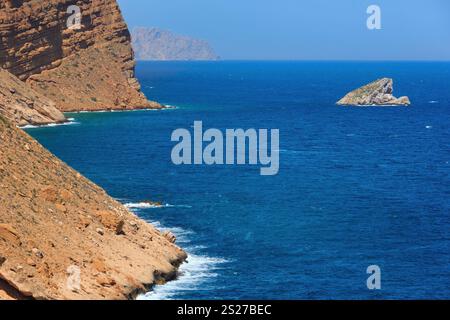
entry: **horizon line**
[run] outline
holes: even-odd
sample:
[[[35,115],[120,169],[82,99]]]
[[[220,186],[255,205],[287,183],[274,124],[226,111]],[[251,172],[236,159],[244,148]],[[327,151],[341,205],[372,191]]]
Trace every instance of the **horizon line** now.
[[[136,61],[141,62],[422,62],[422,63],[426,62],[430,63],[437,62],[435,63],[442,62],[450,63],[450,59],[446,60],[438,60],[425,59],[421,60],[419,59],[403,59],[405,60],[397,59],[341,59],[228,59],[206,60],[188,60],[190,59],[182,60],[148,60],[136,59]]]

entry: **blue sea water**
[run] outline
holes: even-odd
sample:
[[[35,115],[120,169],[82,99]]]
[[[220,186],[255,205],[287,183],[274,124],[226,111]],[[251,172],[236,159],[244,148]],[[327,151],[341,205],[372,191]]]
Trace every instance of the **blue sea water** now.
[[[70,114],[75,120],[75,125],[27,130],[59,157],[94,181],[145,219],[177,234],[180,245],[190,253],[189,263],[182,266],[180,279],[158,288],[143,298],[154,299],[450,299],[450,63],[403,62],[149,62],[138,64],[137,73],[145,93],[153,99],[179,107],[175,110]],[[174,166],[171,161],[171,132],[178,128],[190,128],[195,120],[202,120],[205,128],[280,128],[280,173],[276,176],[264,177],[259,175],[259,166]],[[413,103],[411,107],[387,107],[349,108],[336,106],[335,102],[350,90],[381,77],[394,77],[396,96],[408,95]],[[375,264],[381,267],[382,290],[368,291],[366,268]],[[139,203],[150,199],[168,204],[162,208],[147,208]]]

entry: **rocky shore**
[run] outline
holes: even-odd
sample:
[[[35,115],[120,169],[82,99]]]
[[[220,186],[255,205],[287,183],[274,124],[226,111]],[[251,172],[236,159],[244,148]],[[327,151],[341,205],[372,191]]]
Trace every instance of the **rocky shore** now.
[[[159,109],[164,107],[158,103],[149,101],[140,90],[140,85],[135,76],[135,63],[130,34],[115,0],[95,1],[71,0],[25,0],[20,2],[8,0],[0,2],[0,67],[9,72],[25,83],[32,89],[53,102],[57,109],[64,112],[69,111],[127,110],[138,109]],[[68,15],[66,10],[71,4],[80,7],[82,18],[82,28],[78,30],[67,28]],[[41,121],[35,117],[36,124],[42,124],[48,120]],[[26,116],[32,117],[31,111]]]
[[[134,75],[135,63],[128,30],[115,0],[29,0],[17,1],[7,0],[0,3],[0,299],[131,299],[155,285],[175,278],[179,265],[186,260],[186,253],[175,245],[176,238],[170,232],[162,234],[109,196],[100,188],[51,154],[17,126],[62,123],[67,121],[62,112],[77,111],[160,109],[165,106],[146,100]],[[75,4],[82,10],[82,30],[70,30],[66,28],[67,7]]]
[[[147,223],[141,220],[108,195],[100,188],[63,163],[25,133],[11,125],[4,119],[0,117],[0,280],[0,298],[67,299],[128,299],[156,284],[171,279],[176,275],[177,267],[186,259],[186,254],[174,244],[176,239],[170,233],[162,234]],[[79,270],[79,287],[71,288],[68,284],[71,270]]]

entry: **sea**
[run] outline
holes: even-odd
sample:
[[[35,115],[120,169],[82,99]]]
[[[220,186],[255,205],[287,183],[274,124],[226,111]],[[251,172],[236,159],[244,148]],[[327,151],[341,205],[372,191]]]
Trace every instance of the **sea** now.
[[[179,245],[189,253],[188,262],[182,266],[177,280],[156,288],[139,299],[288,299],[450,299],[450,62],[363,62],[219,61],[215,62],[138,62],[136,73],[148,98],[175,107],[164,111],[103,112],[68,114],[72,125],[30,128],[26,131],[68,164],[95,182],[141,217],[162,230],[170,230],[177,236]],[[259,165],[174,165],[171,159],[173,131],[180,128],[191,130],[195,121],[203,121],[203,128],[232,129],[280,129],[280,169],[276,176],[261,176]],[[412,102],[411,107],[340,107],[335,103],[349,91],[382,77],[393,77],[396,96],[408,95]],[[379,266],[380,288],[373,290],[368,284],[370,266]],[[145,204],[148,200],[161,202],[162,207]]]

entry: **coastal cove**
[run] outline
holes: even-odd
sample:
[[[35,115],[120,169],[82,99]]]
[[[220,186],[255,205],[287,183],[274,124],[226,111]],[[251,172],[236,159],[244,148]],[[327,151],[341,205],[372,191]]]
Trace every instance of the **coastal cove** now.
[[[25,129],[57,156],[97,184],[139,216],[164,231],[172,231],[178,238],[177,244],[189,254],[188,263],[181,265],[179,279],[158,287],[141,299],[308,299],[395,299],[450,298],[449,281],[450,242],[448,238],[450,203],[450,157],[449,142],[450,94],[445,84],[450,82],[450,63],[337,62],[139,62],[136,74],[145,94],[160,103],[178,107],[169,111],[106,112],[100,113],[70,113],[65,116],[74,120],[72,125]],[[178,128],[187,128],[200,119],[207,128],[280,128],[280,168],[278,176],[261,177],[256,166],[175,166],[171,161],[171,133]],[[409,96],[413,104],[409,107],[391,107],[343,108],[335,105],[337,100],[353,89],[385,76],[395,79],[396,91]],[[383,291],[368,291],[366,285],[366,268],[376,263],[383,271]],[[162,206],[147,205],[146,200],[161,202]]]

